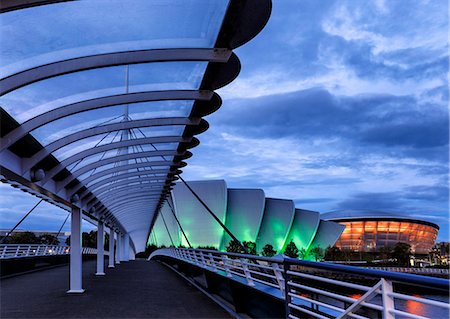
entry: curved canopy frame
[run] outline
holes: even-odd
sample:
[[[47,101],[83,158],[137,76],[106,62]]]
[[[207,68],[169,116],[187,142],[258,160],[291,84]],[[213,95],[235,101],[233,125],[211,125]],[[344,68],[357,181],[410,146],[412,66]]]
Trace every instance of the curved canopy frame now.
[[[91,189],[87,190],[80,194],[80,198],[82,199],[87,196],[89,192],[95,193],[97,197],[98,196],[106,191],[114,191],[117,187],[122,186],[127,186],[134,183],[139,182],[139,184],[145,184],[142,182],[149,182],[155,186],[159,184],[159,182],[165,182],[165,179],[160,180],[153,177],[145,177],[145,178],[122,180],[117,182],[112,185],[105,185],[96,189]]]
[[[144,152],[137,152],[128,154],[124,154],[100,160],[96,162],[91,163],[75,171],[69,176],[67,177],[59,184],[61,188],[67,185],[81,175],[95,169],[97,169],[103,166],[110,164],[124,161],[140,159],[150,157],[153,151],[148,151]],[[156,166],[168,166],[181,167],[182,165],[172,161],[163,160],[161,161],[152,161],[149,166],[155,167]]]
[[[70,73],[83,71],[97,68],[155,62],[184,61],[203,61],[225,63],[228,61],[232,53],[230,50],[217,48],[207,49],[192,49],[158,49],[118,52],[88,56],[77,58],[59,61],[39,66],[20,72],[8,76],[0,80],[0,96],[7,93],[38,81]]]
[[[49,144],[43,149],[37,153],[32,157],[24,162],[23,173],[27,172],[41,161],[52,153],[61,148],[79,140],[94,136],[117,131],[129,130],[129,129],[145,127],[165,126],[178,125],[197,125],[201,122],[199,118],[190,119],[192,118],[175,117],[177,118],[163,118],[153,119],[133,120],[125,122],[107,124],[79,131],[59,139]]]
[[[87,185],[92,182],[97,180],[105,176],[116,173],[119,174],[122,172],[128,172],[129,170],[143,168],[148,168],[148,163],[146,162],[141,162],[139,163],[130,164],[126,165],[123,165],[111,168],[92,175],[80,181],[82,184]],[[157,174],[166,173],[166,174],[171,172],[170,169],[152,169],[151,172]]]
[[[84,209],[99,208],[84,214],[95,220],[101,218],[111,227],[121,233],[139,229],[137,237],[130,238],[132,247],[138,241],[141,245],[147,241],[142,235],[142,227],[152,227],[163,202],[171,188],[180,168],[187,164],[182,161],[192,155],[187,149],[198,145],[198,140],[192,137],[207,130],[210,125],[201,118],[215,111],[221,106],[221,99],[213,90],[223,87],[235,79],[240,71],[240,60],[231,50],[247,42],[259,33],[268,21],[272,0],[224,0],[224,5],[214,12],[214,26],[209,23],[199,23],[199,39],[206,33],[209,40],[201,42],[207,47],[185,45],[185,30],[176,30],[170,46],[164,41],[135,41],[132,28],[118,38],[108,37],[102,42],[78,42],[73,38],[63,39],[66,46],[56,51],[51,47],[29,51],[27,45],[17,51],[12,41],[6,50],[18,56],[12,56],[10,65],[0,66],[3,76],[0,80],[0,95],[4,96],[1,112],[2,140],[0,144],[0,166],[9,172],[7,179],[26,186],[30,193],[42,192],[58,203]],[[193,66],[191,76],[172,82],[157,78],[143,83],[137,75],[133,79],[132,89],[146,87],[165,88],[159,91],[129,92],[129,65],[137,65],[131,69],[138,72],[154,62],[173,67],[184,66],[188,69]],[[127,106],[148,101],[193,101],[190,114],[183,117],[170,117],[170,113],[156,119],[150,105],[147,119],[131,119]],[[48,84],[56,85],[51,89],[61,90],[62,99],[34,108],[28,114],[39,113],[20,124],[7,110],[22,117],[30,106],[26,103],[14,110],[15,104],[9,105],[12,93],[33,92],[36,101],[46,101],[45,90],[36,90]],[[11,12],[7,17],[17,18],[15,24],[20,26],[22,12],[32,13],[32,10],[20,10],[40,6],[39,10],[52,9],[69,10],[71,6],[61,3],[72,0],[11,0],[1,3],[0,13]],[[184,129],[181,135],[147,137],[140,129],[158,126],[178,126]],[[117,106],[124,106],[123,120],[116,123],[103,123],[87,129],[76,128],[79,120],[88,124],[98,122],[109,112],[117,112]],[[86,92],[66,87],[69,78],[62,76],[75,73],[92,85],[80,88]],[[42,139],[46,136],[55,136],[63,123],[62,118],[76,131],[44,145]],[[104,69],[109,72],[124,71],[123,85],[119,74],[110,87],[95,85],[99,81],[109,81],[100,77]],[[95,140],[98,135],[100,141],[95,146],[83,149],[77,143],[77,150],[72,143],[85,139]],[[203,12],[200,21],[211,21],[211,11],[196,10],[194,0],[190,9]],[[55,31],[44,20],[40,28],[50,34]],[[99,47],[104,44],[94,55],[83,46]],[[70,35],[75,24],[69,23],[67,27]],[[91,98],[112,91],[114,95]],[[178,143],[173,146],[157,146],[163,143]],[[76,194],[81,195],[80,201],[73,203]],[[124,93],[119,94],[117,88],[124,87]],[[150,43],[159,43],[152,47],[144,47]],[[67,159],[61,152],[67,148]],[[78,101],[61,105],[66,100]],[[123,43],[131,43],[124,50]],[[180,44],[176,45],[175,40],[180,38]],[[101,68],[102,71],[87,71]],[[166,161],[163,156],[172,156]],[[109,138],[104,141],[103,133]],[[149,151],[149,145],[156,150]],[[161,174],[161,180],[154,174]],[[101,108],[101,112],[92,112]]]
[[[174,91],[153,91],[137,93],[130,93],[103,97],[74,103],[59,107],[43,113],[32,118],[25,122],[2,138],[2,144],[0,147],[0,152],[6,149],[34,130],[62,118],[88,111],[119,105],[124,105],[145,102],[172,100],[187,100],[210,101],[213,96],[213,92],[206,90],[197,91],[178,90]]]
[[[95,183],[89,185],[84,183],[80,183],[73,187],[68,190],[68,196],[71,196],[77,192],[83,187],[87,187],[90,190],[94,190],[100,186],[113,182],[114,182],[132,177],[140,176],[143,177],[150,177],[150,175],[154,175],[155,179],[161,179],[161,175],[166,176],[169,172],[169,170],[158,170],[159,172],[149,169],[148,170],[144,170],[132,172],[129,172],[121,174],[117,174],[111,177],[103,179]]]
[[[156,137],[140,138],[120,141],[102,145],[82,151],[73,155],[62,161],[57,165],[53,168],[47,172],[45,177],[42,181],[43,185],[64,169],[70,165],[86,158],[93,155],[117,149],[133,146],[153,144],[168,143],[186,143],[191,141],[191,139],[177,136],[169,136],[165,137]],[[67,185],[67,184],[60,186],[63,187]]]

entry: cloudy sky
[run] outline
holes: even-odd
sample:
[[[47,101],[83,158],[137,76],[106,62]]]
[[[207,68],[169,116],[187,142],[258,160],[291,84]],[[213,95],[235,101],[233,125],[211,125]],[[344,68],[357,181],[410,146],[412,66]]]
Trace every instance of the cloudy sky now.
[[[409,213],[411,217],[426,218],[441,225],[439,240],[448,240],[448,154],[448,25],[448,4],[446,0],[420,1],[300,1],[274,0],[272,16],[266,28],[252,41],[235,51],[243,64],[241,74],[233,83],[217,92],[223,97],[223,107],[208,118],[210,129],[199,137],[201,141],[184,172],[184,179],[225,179],[230,187],[262,188],[268,197],[290,198],[295,200],[297,207],[325,212],[344,209],[375,209]],[[11,227],[38,199],[0,184],[0,228]],[[67,215],[65,211],[45,203],[39,207],[21,228],[58,230]]]

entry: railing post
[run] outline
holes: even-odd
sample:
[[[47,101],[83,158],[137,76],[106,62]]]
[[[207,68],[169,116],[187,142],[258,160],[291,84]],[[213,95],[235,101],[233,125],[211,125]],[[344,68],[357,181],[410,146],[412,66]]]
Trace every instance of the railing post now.
[[[290,276],[289,276],[288,272],[290,269],[290,267],[286,259],[283,259],[284,279],[284,288],[285,306],[286,318],[290,318],[290,308],[289,304],[291,303],[291,297],[289,294],[290,290],[289,285],[289,280]]]
[[[395,315],[390,312],[391,310],[395,310],[394,298],[388,294],[393,293],[393,289],[392,282],[384,279],[383,277],[381,280],[381,286],[382,302],[383,308],[382,315],[382,319],[395,319]]]
[[[196,252],[197,251],[193,250],[192,249],[193,259],[196,265],[199,265],[199,263]]]
[[[6,244],[3,248],[2,253],[2,255],[1,255],[3,259],[5,256],[7,247]]]
[[[213,253],[209,253],[209,259],[214,272],[217,272],[217,269],[215,261],[212,254]]]
[[[272,263],[272,267],[278,284],[281,292],[284,294],[285,285],[284,280],[281,269],[280,268],[278,264],[279,263]]]
[[[247,282],[249,286],[255,286],[255,285],[252,278],[251,273],[249,270],[248,265],[246,264],[244,259],[240,259],[240,262],[243,268],[243,269]]]
[[[18,245],[16,250],[15,253],[14,257],[18,257],[18,254],[20,249],[20,245]]]
[[[232,277],[232,274],[231,274],[229,266],[227,262],[228,259],[227,256],[223,255],[222,254],[221,258],[224,265],[224,268],[227,275],[227,277]]]
[[[202,251],[198,252],[200,253],[201,260],[204,268],[205,267],[207,266],[206,263],[203,252]]]
[[[27,251],[26,252],[26,256],[29,256],[29,253],[31,249],[31,245],[29,245]]]

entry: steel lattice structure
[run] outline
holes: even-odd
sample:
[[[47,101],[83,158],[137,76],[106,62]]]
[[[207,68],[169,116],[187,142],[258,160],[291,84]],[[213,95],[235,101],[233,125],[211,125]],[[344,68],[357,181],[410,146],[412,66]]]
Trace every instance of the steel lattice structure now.
[[[100,220],[117,233],[129,235],[130,247],[136,252],[144,249],[150,230],[178,175],[192,153],[188,150],[198,145],[199,141],[195,136],[207,130],[209,125],[203,117],[217,110],[223,102],[214,91],[233,81],[240,72],[240,61],[232,51],[257,35],[267,23],[271,10],[271,0],[229,0],[216,1],[194,0],[184,1],[168,0],[151,2],[138,0],[122,1],[102,1],[14,0],[1,3],[3,37],[0,57],[2,61],[0,85],[1,123],[1,180],[68,210],[80,208],[85,219],[92,221]],[[13,37],[9,30],[16,30]]]

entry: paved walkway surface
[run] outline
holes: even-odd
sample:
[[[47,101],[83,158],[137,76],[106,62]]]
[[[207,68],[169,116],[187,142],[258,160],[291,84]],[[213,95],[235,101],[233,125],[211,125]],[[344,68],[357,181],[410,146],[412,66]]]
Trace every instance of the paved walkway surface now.
[[[0,282],[0,318],[151,318],[232,318],[228,313],[186,281],[165,266],[153,261],[132,261],[118,265],[113,269],[106,269],[107,275],[102,277],[94,276],[95,268],[95,262],[91,261],[83,263],[83,285],[86,290],[84,294],[78,295],[70,295],[66,294],[69,284],[69,267],[65,266],[5,279]]]

